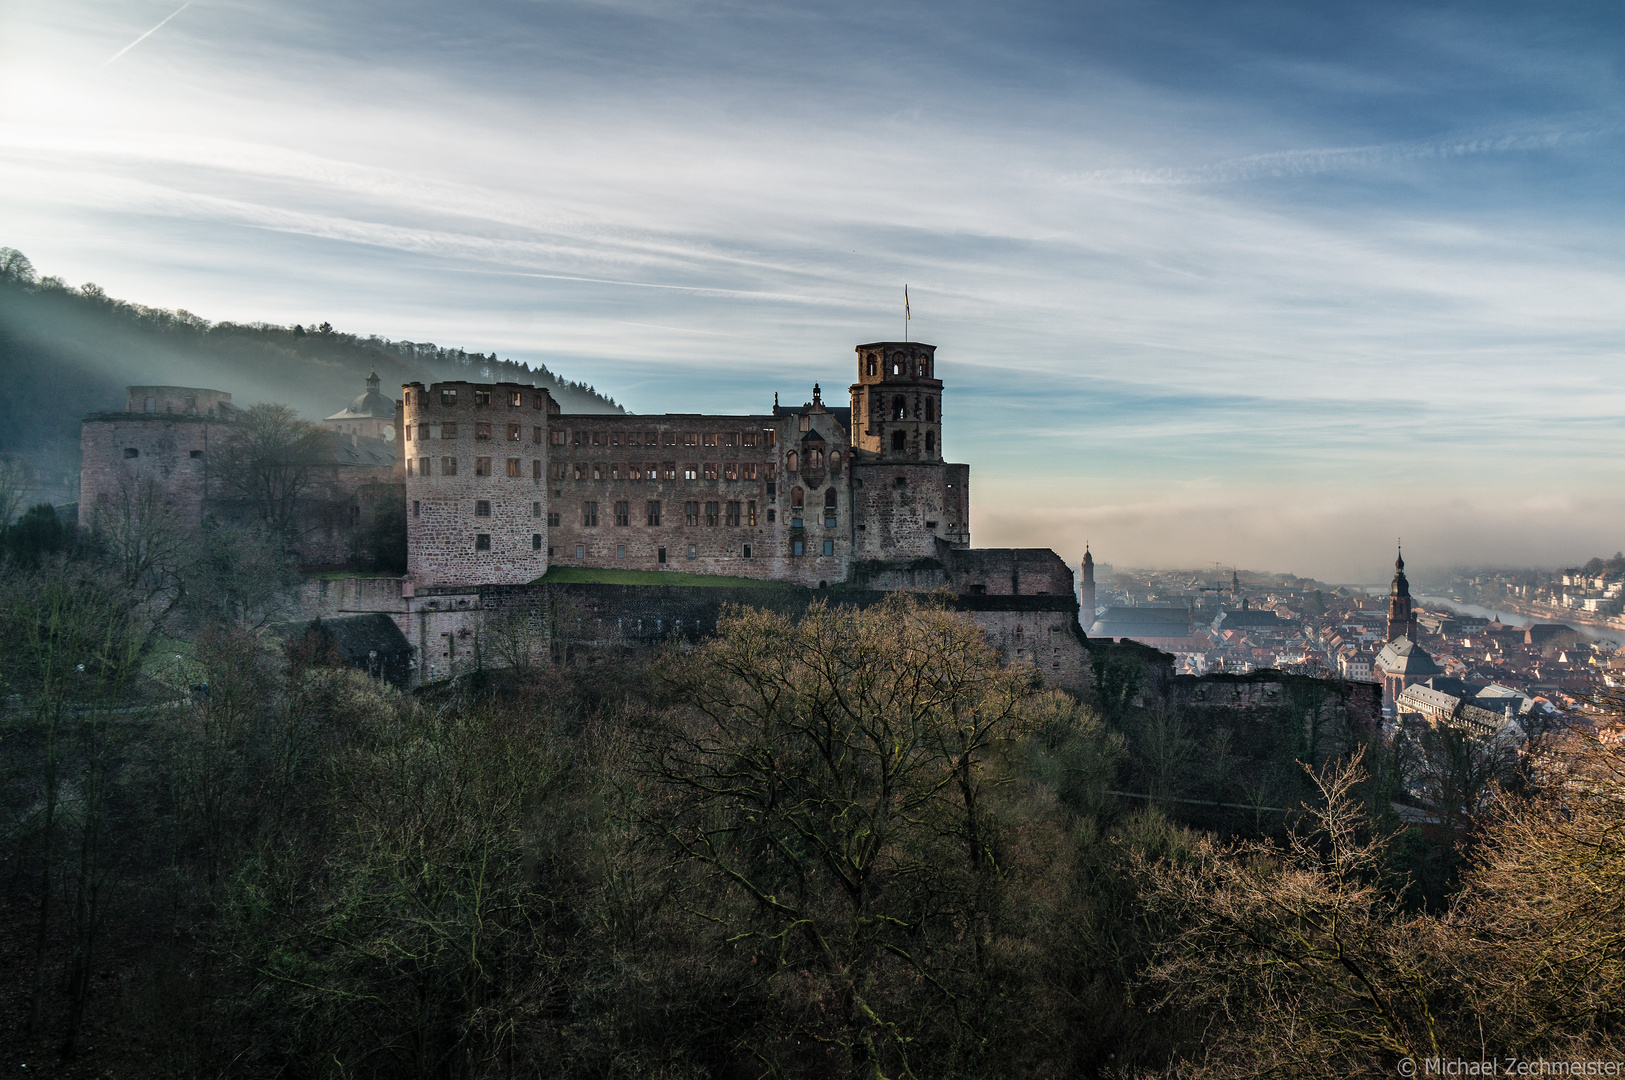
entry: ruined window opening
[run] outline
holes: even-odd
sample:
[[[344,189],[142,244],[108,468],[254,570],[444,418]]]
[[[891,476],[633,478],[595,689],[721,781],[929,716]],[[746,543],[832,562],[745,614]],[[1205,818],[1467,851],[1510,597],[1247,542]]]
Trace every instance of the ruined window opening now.
[[[699,501],[687,501],[684,503],[685,517],[685,524],[691,526],[697,526],[699,523]]]
[[[871,377],[877,375],[877,362],[875,356],[869,355],[866,361],[866,374]]]
[[[506,472],[508,477],[513,478],[517,478],[522,475],[521,468],[522,460],[518,458],[506,459]]]
[[[677,471],[676,462],[666,462],[661,465],[662,479],[670,481],[676,479]]]
[[[604,478],[604,466],[600,463],[594,463],[592,466],[592,479],[595,481],[602,481]]]
[[[723,479],[736,482],[739,478],[739,464],[736,462],[729,462],[724,464]]]
[[[555,511],[550,511],[547,516],[548,525],[551,529],[561,527],[562,513]]]
[[[899,488],[905,488],[907,485],[907,480],[905,476],[896,476],[894,479],[894,487]]]
[[[933,454],[935,451],[935,434],[932,432],[926,432],[926,450],[927,454]]]
[[[540,551],[542,544],[542,535],[538,533],[532,535],[532,551]]]
[[[196,460],[204,458],[203,451],[199,450],[192,450],[189,455],[191,459]]]
[[[786,468],[788,473],[797,473],[799,470],[799,459],[797,451],[791,451],[787,454],[786,463]]]
[[[662,435],[661,445],[668,446],[674,446],[678,445],[677,437],[677,433],[673,431],[665,431]]]
[[[533,396],[532,403],[532,407],[537,410],[544,408],[544,395],[538,394]]]
[[[412,514],[414,518],[420,517],[420,501],[414,499],[412,506]]]
[[[542,463],[540,459],[533,459],[532,464],[532,475],[533,483],[540,483],[542,476]]]
[[[617,501],[614,506],[615,522],[616,526],[624,527],[630,524],[629,502],[625,501]]]
[[[935,421],[935,407],[933,399],[927,397],[924,402],[925,414],[926,421]]]
[[[810,416],[806,414],[802,414],[799,418],[799,430],[806,432],[810,430]]]
[[[491,517],[491,503],[487,500],[476,500],[475,511],[477,517]]]
[[[767,519],[768,523],[774,523],[776,520],[776,509],[769,508],[767,512]]]
[[[741,503],[738,501],[729,501],[726,505],[725,524],[730,527],[736,527],[740,525],[741,521]]]
[[[807,455],[806,468],[810,471],[820,470],[823,466],[824,451],[815,448],[808,450]]]
[[[420,423],[418,426],[418,441],[428,440],[431,437],[428,423]]]
[[[413,430],[411,424],[403,425],[404,441],[413,441]]]
[[[441,476],[453,476],[457,475],[457,458],[453,456],[446,456],[442,458]]]
[[[414,464],[412,459],[408,457],[406,464],[407,476],[411,478],[414,474]]]
[[[791,489],[790,501],[792,509],[799,510],[804,504],[804,492],[802,488],[798,486]]]
[[[709,527],[714,527],[718,525],[719,521],[719,502],[715,501],[707,501],[705,505],[705,524]]]
[[[698,476],[698,463],[687,463],[684,467],[684,480],[691,482],[697,480]]]
[[[475,399],[475,404],[476,408],[487,407],[491,404],[491,390],[476,390],[474,395]]]
[[[709,447],[716,447],[718,443],[717,433],[713,432],[706,432],[703,436],[702,445]]]
[[[829,468],[832,473],[839,473],[841,466],[841,454],[838,452],[831,452],[829,459]]]
[[[747,503],[747,523],[750,527],[758,525],[757,510],[757,502],[753,500]]]
[[[523,391],[511,391],[509,394],[509,401],[510,407],[522,407],[523,403]]]
[[[667,561],[667,549],[663,546],[657,547],[657,562],[664,565]]]
[[[706,463],[704,466],[704,478],[709,481],[713,481],[718,479],[718,467],[717,463]]]
[[[568,465],[563,462],[552,462],[550,473],[553,479],[560,480],[566,479],[568,469]]]
[[[739,447],[739,434],[736,432],[728,432],[721,435],[721,445],[725,447]]]
[[[683,445],[687,447],[693,447],[698,445],[698,437],[697,433],[689,432],[683,434]]]
[[[758,476],[758,467],[756,463],[741,463],[740,468],[740,479],[748,481],[755,481]]]
[[[485,457],[479,457],[475,459],[475,476],[491,476],[491,458]]]
[[[475,547],[476,551],[491,551],[491,539],[490,534],[482,534],[476,534],[475,543]]]
[[[458,427],[456,423],[452,422],[441,423],[441,439],[455,439],[458,435]]]
[[[596,501],[587,501],[583,503],[583,526],[588,527],[596,527],[598,523],[598,505]]]
[[[892,433],[892,444],[891,449],[895,452],[906,451],[907,433],[901,430],[897,430]]]
[[[457,390],[453,388],[443,388],[440,393],[442,407],[455,407],[457,403]]]
[[[549,444],[555,446],[564,446],[567,432],[562,429],[554,429],[549,432]]]
[[[642,445],[642,439],[640,431],[627,432],[626,439],[626,445],[630,447]]]
[[[533,504],[533,517],[540,518],[542,515],[542,505],[540,501],[535,501]]]
[[[620,480],[620,467],[619,463],[611,463],[609,466],[609,479],[616,481]]]
[[[646,513],[646,524],[652,527],[661,525],[661,503],[656,500],[651,500],[647,502]]]
[[[607,439],[606,433],[602,431],[593,431],[591,434],[591,445],[596,446],[606,445]]]
[[[657,445],[657,433],[652,431],[647,431],[643,433],[643,445],[652,447]]]
[[[522,441],[522,425],[518,424],[509,424],[507,427],[507,437],[509,441]]]
[[[609,446],[619,447],[622,443],[622,433],[617,430],[609,432]]]
[[[901,396],[896,396],[893,401],[891,412],[891,418],[895,420],[906,419],[906,412],[907,408],[905,398]]]
[[[752,559],[752,546],[748,543],[743,545],[742,556],[745,559]]]
[[[745,447],[756,447],[758,443],[757,433],[753,432],[746,432],[741,434],[741,445]]]
[[[431,459],[427,457],[423,457],[419,459],[419,475],[426,477],[430,475],[430,463]]]

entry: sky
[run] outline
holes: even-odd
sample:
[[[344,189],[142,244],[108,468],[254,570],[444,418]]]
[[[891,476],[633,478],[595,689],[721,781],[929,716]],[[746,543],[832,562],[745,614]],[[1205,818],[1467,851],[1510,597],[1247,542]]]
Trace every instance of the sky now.
[[[838,402],[856,373],[853,345],[903,336],[903,285],[911,297],[910,337],[937,345],[947,457],[972,464],[972,541],[978,546],[1044,546],[1122,566],[1240,566],[1356,583],[1386,580],[1399,536],[1414,578],[1459,565],[1565,565],[1625,548],[1625,9],[1616,4],[1171,2],[819,3],[290,0],[0,0],[0,244],[23,250],[39,270],[134,301],[236,321],[331,322],[337,329],[499,353],[590,382],[634,412],[745,412],[809,400],[814,381]]]

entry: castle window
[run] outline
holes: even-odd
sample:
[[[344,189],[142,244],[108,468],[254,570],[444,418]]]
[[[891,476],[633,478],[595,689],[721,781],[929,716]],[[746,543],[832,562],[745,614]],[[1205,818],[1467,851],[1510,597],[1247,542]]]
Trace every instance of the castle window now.
[[[776,478],[776,463],[769,462],[763,465],[763,477],[765,480],[772,481]]]
[[[562,429],[554,429],[549,432],[549,444],[553,446],[564,446],[567,432]]]
[[[476,407],[488,407],[491,403],[491,390],[476,390],[474,394]]]
[[[476,517],[491,517],[491,503],[487,500],[477,500],[475,508]]]
[[[709,447],[716,447],[718,444],[717,434],[714,432],[706,432],[703,436],[702,445]]]
[[[905,476],[896,476],[894,479],[894,487],[901,489],[907,487],[907,480]]]
[[[598,505],[596,501],[587,501],[583,503],[583,525],[587,527],[596,527],[598,523]]]
[[[697,433],[689,432],[683,434],[683,445],[687,447],[694,447],[698,445],[698,437]]]
[[[824,502],[824,523],[826,527],[835,527],[836,523],[837,504],[837,494],[835,488],[831,487],[826,492]]]
[[[739,465],[735,462],[724,463],[724,479],[736,482],[739,478]]]
[[[662,433],[661,441],[661,445],[666,446],[674,446],[678,445],[678,432],[668,430]]]
[[[806,432],[810,430],[810,416],[806,414],[802,414],[799,418],[799,430]]]
[[[644,468],[644,478],[650,481],[655,481],[659,479],[659,465],[655,462],[646,462]]]
[[[732,527],[736,527],[740,525],[741,517],[741,503],[738,501],[729,501],[726,505],[726,510],[725,525]]]
[[[523,393],[520,391],[511,391],[509,394],[509,401],[510,407],[522,407],[523,403]]]
[[[801,539],[796,539],[792,541],[792,555],[799,557],[805,555],[805,542]]]
[[[507,427],[507,437],[509,441],[522,441],[522,426],[518,424],[509,424]],[[537,429],[539,437],[539,429]]]
[[[561,527],[561,520],[562,516],[560,512],[554,511],[550,511],[547,516],[548,526],[551,528],[557,528]]]
[[[620,480],[620,466],[618,462],[612,463],[608,466],[610,479],[616,481]]]
[[[609,445],[617,447],[621,446],[622,436],[620,430],[614,430],[609,433]]]
[[[747,523],[750,527],[758,525],[757,514],[757,502],[753,500],[748,502],[747,507]]]
[[[453,456],[446,456],[442,458],[441,476],[453,476],[457,475],[457,458]]]
[[[748,543],[743,545],[742,554],[745,559],[752,559],[752,546]]]
[[[553,462],[550,467],[550,473],[553,479],[562,480],[567,477],[568,465],[563,462]]]
[[[642,445],[642,436],[640,432],[634,431],[627,433],[626,439],[626,445],[630,447]]]
[[[413,441],[413,431],[411,425],[404,425],[403,432],[405,441]]]
[[[925,414],[926,421],[935,421],[935,407],[933,398],[927,397],[924,402]]]
[[[815,448],[808,451],[807,456],[806,467],[809,471],[820,470],[823,466],[823,459],[824,455],[823,451]]]
[[[489,534],[477,534],[475,540],[475,547],[476,551],[491,551],[491,538]]]
[[[829,468],[832,473],[839,473],[841,464],[841,456],[839,452],[832,452],[829,457]]]
[[[776,446],[776,430],[769,429],[764,432],[764,445],[770,448]]]
[[[739,444],[739,436],[737,432],[729,432],[721,434],[721,445],[725,447],[737,447]]]
[[[453,439],[457,437],[458,433],[457,423],[447,423],[441,424],[441,439]]]
[[[931,378],[931,366],[932,362],[930,357],[923,357],[920,363],[920,376],[926,378]]]
[[[834,539],[824,539],[822,546],[822,554],[826,556],[831,556],[835,554],[834,543]]]
[[[124,450],[123,455],[125,459],[133,459],[139,457],[139,448],[129,447]]]
[[[418,500],[414,500],[412,506],[412,514],[414,518],[420,517],[420,503]]]
[[[875,376],[877,373],[877,362],[875,356],[869,355],[866,361],[866,374],[869,376]]]
[[[691,526],[697,526],[699,523],[699,507],[700,505],[698,501],[687,501],[684,503],[685,517],[685,524]]]
[[[900,430],[896,430],[892,432],[891,449],[895,452],[906,451],[906,432]]]
[[[521,468],[522,460],[518,458],[506,459],[507,471],[507,476],[511,478],[517,478],[522,475]]]
[[[697,559],[697,545],[690,544],[687,548],[687,558],[692,559]]]
[[[630,522],[629,507],[629,502],[625,501],[618,501],[614,504],[615,526],[629,526]]]
[[[666,462],[661,465],[662,479],[670,481],[676,479],[677,469],[675,462]]]
[[[718,524],[719,518],[719,503],[715,501],[707,501],[705,505],[705,523],[707,526],[714,527]]]
[[[491,476],[491,463],[492,459],[487,457],[477,457],[475,460],[475,476]]]
[[[418,426],[418,440],[421,441],[431,438],[428,423],[420,423]]]
[[[539,483],[542,478],[542,463],[540,459],[533,459],[532,464],[532,478],[534,483]]]
[[[544,395],[540,394],[533,395],[532,406],[535,409],[542,409],[544,406]]]
[[[643,445],[652,447],[657,445],[657,433],[652,431],[647,431],[643,433]]]
[[[776,509],[769,508],[767,512],[767,522],[771,524],[776,521]]]
[[[891,412],[891,418],[895,420],[906,419],[906,415],[907,407],[905,398],[901,396],[896,396],[893,401]]]
[[[419,459],[419,475],[426,477],[430,475],[430,463],[431,459],[427,457],[423,457]]]
[[[583,560],[585,557],[585,552],[584,545],[576,545],[575,556],[577,560]]]
[[[189,456],[191,459],[196,460],[203,458],[203,451],[199,450],[191,450]]]
[[[409,458],[406,461],[407,476],[411,478],[414,474],[414,464],[413,459]]]
[[[927,454],[933,454],[935,451],[935,436],[933,432],[926,432],[926,450]]]
[[[535,501],[533,504],[533,517],[540,518],[542,515],[542,505],[540,501]]]
[[[661,503],[656,500],[651,500],[647,502],[646,511],[646,524],[649,526],[659,526],[661,523]]]
[[[758,443],[758,437],[756,432],[746,432],[741,434],[741,445],[745,447],[755,447]]]
[[[684,466],[684,479],[691,482],[696,480],[698,476],[698,463],[689,463]]]
[[[790,502],[793,510],[799,510],[804,504],[804,492],[802,488],[798,486],[791,489]]]
[[[596,481],[602,481],[604,478],[604,465],[595,462],[592,466],[592,478]]]
[[[799,458],[796,451],[791,451],[787,454],[786,463],[786,468],[788,473],[795,473],[799,471]]]
[[[491,427],[491,423],[487,421],[480,421],[475,423],[475,436],[476,440],[489,440],[492,436]]]
[[[663,545],[657,548],[657,562],[664,565],[667,561],[667,550]]]
[[[704,478],[709,481],[713,481],[718,479],[718,467],[717,463],[706,463],[704,466]]]
[[[739,478],[748,481],[756,481],[758,473],[758,467],[756,463],[743,463],[739,466],[740,470]]]
[[[444,388],[441,391],[441,407],[455,407],[457,403],[457,390]]]
[[[599,431],[593,431],[590,437],[591,445],[596,446],[606,445],[607,440],[605,432]]]
[[[532,547],[533,551],[539,551],[542,546],[542,538],[541,534],[532,534]]]

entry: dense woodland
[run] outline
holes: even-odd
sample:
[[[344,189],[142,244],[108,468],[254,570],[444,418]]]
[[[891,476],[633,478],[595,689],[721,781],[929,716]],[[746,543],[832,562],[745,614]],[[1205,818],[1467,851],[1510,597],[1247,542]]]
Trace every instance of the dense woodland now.
[[[146,383],[208,387],[232,393],[236,404],[289,403],[311,420],[340,410],[363,391],[367,374],[376,369],[386,389],[404,382],[448,379],[509,380],[546,386],[568,412],[620,411],[613,401],[583,382],[568,382],[549,371],[489,354],[337,331],[325,321],[291,326],[213,322],[189,312],[155,308],[114,299],[92,282],[75,288],[58,278],[39,275],[26,256],[12,248],[0,248],[0,369],[6,372],[6,393],[0,396],[0,455],[23,455],[49,479],[77,474],[80,417],[90,412],[124,409],[126,385]]]
[[[1159,707],[1135,649],[1099,648],[1087,701],[1041,688],[1024,666],[1003,667],[975,626],[922,597],[866,610],[815,607],[800,619],[739,609],[697,648],[569,655],[567,664],[512,650],[505,665],[407,694],[346,668],[320,623],[280,637],[257,626],[278,581],[273,544],[256,570],[248,529],[154,588],[117,535],[80,533],[36,507],[5,528],[0,586],[0,836],[0,1062],[19,1073],[67,1077],[1076,1077],[1391,1076],[1400,1057],[1619,1058],[1625,981],[1625,759],[1619,747],[1559,730],[1539,736],[1527,757],[1494,762],[1464,738],[1386,747],[1356,726],[1324,725],[1325,684],[1290,679],[1279,702],[1245,712]],[[1396,817],[1396,795],[1429,781],[1441,824],[1407,829]]]

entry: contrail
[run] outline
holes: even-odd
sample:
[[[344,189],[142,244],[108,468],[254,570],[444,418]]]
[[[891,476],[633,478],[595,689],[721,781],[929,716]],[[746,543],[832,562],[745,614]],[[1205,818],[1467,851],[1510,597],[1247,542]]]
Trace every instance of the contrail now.
[[[107,66],[122,56],[174,18],[191,5],[194,0],[188,0],[182,6],[159,23],[138,37],[103,63],[102,67]]]

